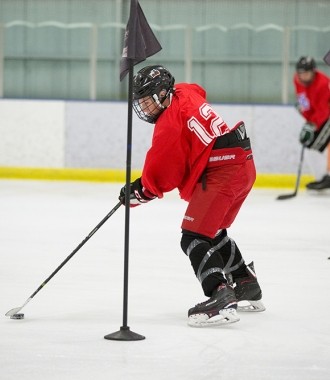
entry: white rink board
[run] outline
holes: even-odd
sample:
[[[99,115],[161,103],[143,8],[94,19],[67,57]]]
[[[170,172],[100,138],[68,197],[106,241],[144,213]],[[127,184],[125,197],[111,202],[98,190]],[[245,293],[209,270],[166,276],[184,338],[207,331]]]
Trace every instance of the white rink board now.
[[[0,125],[0,167],[85,168],[126,169],[127,122],[127,102],[46,101],[2,100],[0,104],[2,121]],[[272,173],[287,174],[296,173],[299,160],[301,147],[298,141],[299,131],[304,121],[293,106],[269,105],[226,105],[214,104],[214,108],[231,127],[241,120],[245,121],[252,143],[258,173]],[[138,119],[133,112],[132,169],[142,169],[145,154],[150,145],[153,126]],[[326,154],[307,152],[303,173],[319,176],[324,172],[326,165]]]
[[[56,101],[7,100],[2,100],[0,103],[0,113],[1,117],[0,128],[0,166],[17,167],[64,167],[64,138],[65,130],[64,119],[65,103]]]

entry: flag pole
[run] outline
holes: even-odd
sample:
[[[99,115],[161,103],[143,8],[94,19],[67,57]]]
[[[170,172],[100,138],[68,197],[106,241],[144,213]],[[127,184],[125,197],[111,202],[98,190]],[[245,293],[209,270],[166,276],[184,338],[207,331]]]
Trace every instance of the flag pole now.
[[[113,333],[104,336],[105,339],[110,340],[130,341],[143,340],[145,337],[130,330],[129,326],[127,325],[128,317],[128,285],[129,253],[129,237],[130,215],[130,207],[129,202],[126,202],[125,209],[125,228],[124,251],[124,270],[123,303],[123,323],[119,330]],[[134,65],[132,59],[129,59],[129,71],[128,100],[128,109],[127,132],[126,180],[126,187],[128,194],[130,194],[131,172],[132,141],[132,123],[133,83],[133,71]]]
[[[131,161],[132,139],[133,91],[133,72],[134,66],[160,51],[162,48],[159,42],[155,36],[143,12],[138,0],[131,0],[129,20],[126,27],[124,39],[124,46],[120,66],[120,81],[129,73],[128,98],[128,112],[127,135],[127,149],[126,172],[126,185],[127,193],[130,194],[131,186]],[[124,259],[124,277],[123,308],[123,324],[119,331],[104,336],[105,339],[112,340],[142,340],[146,337],[131,331],[127,324],[128,296],[128,273],[129,251],[129,217],[130,208],[128,203],[125,207],[125,236]]]

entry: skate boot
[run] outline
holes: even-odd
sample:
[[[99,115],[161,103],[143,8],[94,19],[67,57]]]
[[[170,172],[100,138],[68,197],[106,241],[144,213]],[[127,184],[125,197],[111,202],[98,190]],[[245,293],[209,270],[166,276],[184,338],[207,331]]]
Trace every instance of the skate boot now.
[[[208,300],[197,305],[188,311],[188,325],[194,327],[200,327],[222,325],[236,322],[240,319],[236,312],[237,306],[237,302],[234,291],[232,286],[225,284],[221,284],[216,289]]]
[[[235,278],[234,281],[235,282],[234,286],[235,293],[238,303],[237,311],[247,311],[260,312],[265,310],[265,306],[263,304],[261,300],[262,296],[262,292],[257,279],[254,268],[254,263],[252,262],[246,266],[247,276],[240,278]]]
[[[306,185],[307,189],[312,190],[319,190],[330,189],[330,175],[326,175],[319,181],[309,183]]]

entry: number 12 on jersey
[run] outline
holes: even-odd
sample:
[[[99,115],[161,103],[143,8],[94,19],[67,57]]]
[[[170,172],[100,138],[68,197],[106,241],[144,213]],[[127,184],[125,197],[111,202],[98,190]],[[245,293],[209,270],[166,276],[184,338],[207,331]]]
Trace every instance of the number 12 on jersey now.
[[[202,123],[197,120],[194,116],[189,119],[187,123],[190,130],[196,134],[196,135],[201,141],[205,145],[210,144],[212,140],[216,137],[223,135],[231,131],[230,129],[220,116],[215,112],[209,104],[205,103],[199,108],[200,115],[205,121],[209,121],[209,132],[206,128]]]

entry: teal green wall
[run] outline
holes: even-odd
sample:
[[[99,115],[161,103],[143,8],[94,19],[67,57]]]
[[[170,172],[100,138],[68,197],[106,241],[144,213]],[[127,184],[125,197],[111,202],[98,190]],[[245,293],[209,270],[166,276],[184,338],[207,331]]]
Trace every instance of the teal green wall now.
[[[191,43],[188,47],[191,53],[192,63],[191,80],[206,86],[211,101],[241,103],[281,103],[283,82],[283,32],[273,29],[262,31],[256,29],[264,25],[272,24],[282,27],[305,26],[313,27],[320,30],[291,30],[289,40],[288,93],[289,103],[294,101],[291,79],[296,61],[300,56],[308,54],[315,57],[321,69],[329,73],[321,59],[330,46],[330,0],[166,0],[140,0],[140,4],[163,48],[161,52],[147,61],[165,64],[173,73],[178,81],[184,81],[187,77],[185,62],[187,51],[184,29],[170,30],[165,27],[176,25],[189,26],[191,31]],[[55,21],[67,24],[80,23],[89,23],[98,25],[96,96],[98,100],[126,99],[127,82],[120,83],[118,66],[122,48],[123,28],[107,27],[107,23],[127,24],[130,0],[0,0],[0,21],[3,25],[2,44],[4,58],[3,73],[3,96],[10,98],[39,98],[90,99],[90,48],[91,28],[74,28],[9,26],[10,21],[19,20],[35,23]],[[225,33],[218,28],[201,31],[200,27],[214,25],[229,28]],[[234,24],[251,24],[254,29],[233,29]]]

